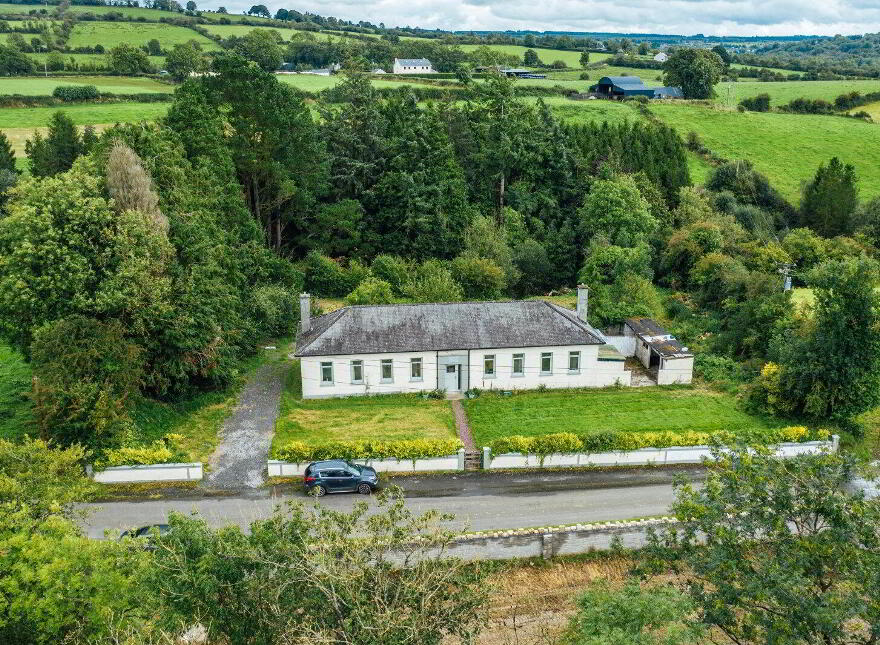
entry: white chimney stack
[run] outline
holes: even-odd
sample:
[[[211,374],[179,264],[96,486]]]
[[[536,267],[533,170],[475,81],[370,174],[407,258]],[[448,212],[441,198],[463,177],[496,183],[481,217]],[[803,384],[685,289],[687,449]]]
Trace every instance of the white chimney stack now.
[[[311,331],[311,321],[310,317],[311,307],[311,298],[309,293],[300,293],[300,306],[301,330],[304,333]]]
[[[587,286],[580,283],[577,287],[577,317],[584,322],[588,322],[588,298],[589,290]]]

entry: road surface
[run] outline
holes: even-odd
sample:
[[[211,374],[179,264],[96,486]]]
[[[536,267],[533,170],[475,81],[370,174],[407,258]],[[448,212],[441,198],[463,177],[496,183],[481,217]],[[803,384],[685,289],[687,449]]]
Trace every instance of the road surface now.
[[[406,505],[415,512],[435,509],[457,516],[450,528],[472,531],[537,527],[652,516],[666,514],[674,497],[671,483],[569,490],[555,490],[503,493],[494,490],[475,494],[407,497]],[[169,511],[199,514],[214,526],[233,524],[246,528],[252,520],[269,516],[275,507],[290,501],[299,501],[307,504],[318,503],[337,510],[349,510],[355,502],[366,499],[356,494],[329,495],[316,502],[298,492],[291,492],[282,496],[270,497],[253,495],[232,497],[111,502],[90,505],[92,512],[84,523],[87,535],[94,538],[105,537],[104,532],[165,522]]]

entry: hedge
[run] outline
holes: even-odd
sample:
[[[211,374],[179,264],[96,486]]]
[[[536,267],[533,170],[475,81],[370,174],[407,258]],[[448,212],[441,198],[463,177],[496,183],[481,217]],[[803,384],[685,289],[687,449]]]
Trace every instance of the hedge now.
[[[115,466],[125,466],[146,465],[170,463],[178,463],[186,460],[187,456],[176,446],[182,436],[175,434],[166,434],[163,438],[147,445],[137,446],[127,446],[107,450],[102,456],[95,460],[95,467],[100,469]]]
[[[640,432],[602,431],[579,435],[572,433],[562,433],[534,436],[511,435],[494,440],[490,445],[493,454],[519,453],[543,456],[553,454],[582,452],[587,453],[628,451],[646,448],[661,448],[707,445],[717,440],[728,443],[737,440],[743,440],[749,443],[764,445],[785,442],[799,442],[829,439],[830,433],[826,430],[809,430],[803,426],[793,426],[772,430],[756,430],[751,432],[734,434],[726,432],[711,433],[690,431],[682,432]]]
[[[459,439],[426,440],[372,441],[339,441],[316,445],[308,445],[302,442],[294,441],[273,450],[274,458],[293,463],[300,463],[330,459],[343,459],[347,460],[364,459],[377,459],[394,458],[400,461],[447,456],[454,454],[463,447]]]
[[[100,95],[97,87],[93,85],[59,85],[53,89],[52,96],[66,102],[92,100],[97,99]]]

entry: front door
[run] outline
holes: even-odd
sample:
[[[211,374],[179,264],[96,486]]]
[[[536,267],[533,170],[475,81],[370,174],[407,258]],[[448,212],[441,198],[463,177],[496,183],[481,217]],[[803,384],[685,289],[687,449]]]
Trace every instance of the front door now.
[[[456,364],[451,364],[446,366],[446,376],[445,387],[446,391],[460,391],[460,366]]]

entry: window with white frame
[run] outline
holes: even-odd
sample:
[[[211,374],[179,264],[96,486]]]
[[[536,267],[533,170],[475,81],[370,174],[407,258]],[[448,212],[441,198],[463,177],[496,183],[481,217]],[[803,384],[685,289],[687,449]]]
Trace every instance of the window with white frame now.
[[[552,353],[548,352],[541,353],[540,371],[541,375],[548,375],[552,373]]]
[[[324,386],[333,385],[334,381],[333,374],[333,366],[332,362],[322,362],[320,366],[321,368],[321,385]]]
[[[381,381],[384,383],[388,383],[393,382],[393,359],[383,359],[381,362]]]
[[[578,351],[570,351],[569,354],[569,372],[580,372],[580,363],[581,353]]]
[[[351,378],[352,384],[363,384],[363,360],[353,360],[351,363]]]
[[[512,376],[524,376],[524,353],[517,353],[513,355],[513,359]]]
[[[495,377],[495,355],[484,355],[484,377]]]
[[[423,377],[422,376],[422,357],[416,358],[411,358],[410,363],[411,371],[411,375],[410,380],[415,381],[421,381]]]

